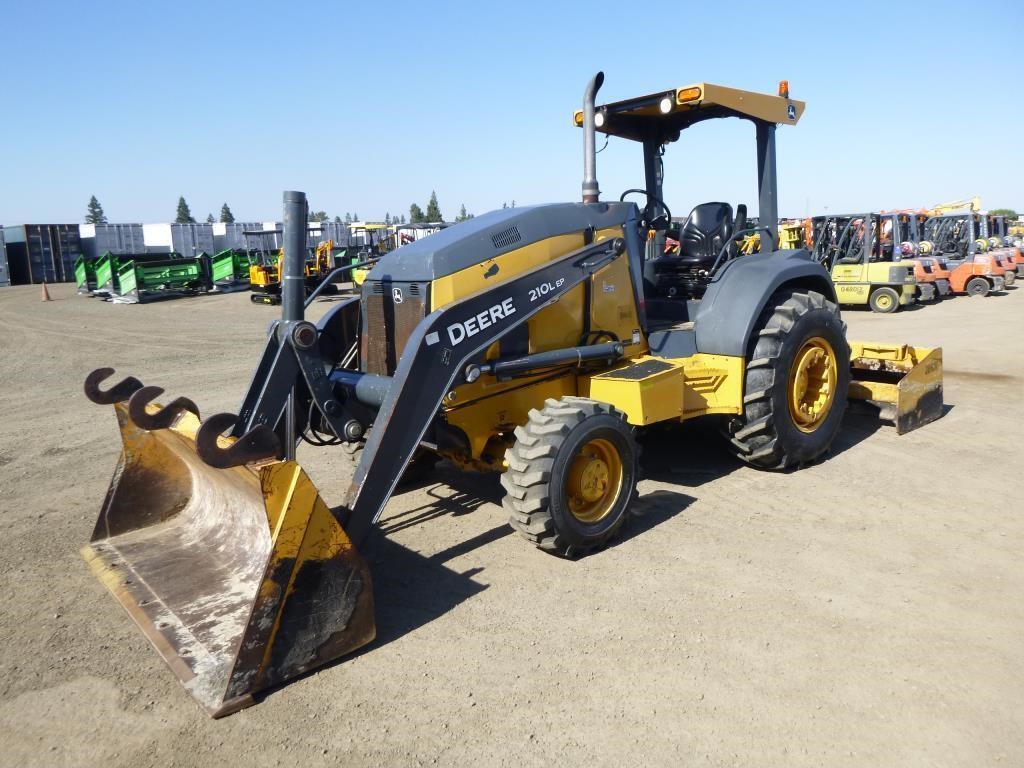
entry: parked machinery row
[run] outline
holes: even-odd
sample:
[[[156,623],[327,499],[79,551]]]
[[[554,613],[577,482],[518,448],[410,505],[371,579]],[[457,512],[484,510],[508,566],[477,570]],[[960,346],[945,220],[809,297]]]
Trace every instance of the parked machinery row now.
[[[95,259],[84,256],[77,259],[74,266],[75,278],[79,293],[97,297],[117,303],[135,303],[191,295],[251,289],[253,303],[279,304],[281,291],[278,270],[279,251],[257,248],[227,249],[211,256],[203,253],[193,257],[185,257],[175,253],[159,255],[139,254],[116,255],[108,251]],[[335,248],[333,241],[328,240],[318,244],[307,257],[305,278],[307,294],[316,289],[333,268],[346,260],[346,249]]]
[[[875,312],[889,313],[917,302],[929,302],[956,295],[983,296],[1013,285],[1018,276],[1024,276],[1024,261],[1020,239],[1007,234],[1006,217],[971,211],[944,211],[936,215],[907,211],[816,216],[801,222],[780,225],[780,240],[788,239],[796,242],[797,233],[802,234],[800,246],[806,246],[831,275],[840,304],[851,306],[867,306]]]

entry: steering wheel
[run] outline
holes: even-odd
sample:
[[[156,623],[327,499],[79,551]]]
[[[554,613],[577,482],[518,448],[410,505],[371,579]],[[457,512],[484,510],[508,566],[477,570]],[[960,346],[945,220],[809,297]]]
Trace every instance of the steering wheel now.
[[[643,229],[667,230],[671,224],[672,216],[670,210],[664,201],[640,188],[631,188],[623,192],[620,196],[620,202],[624,201],[627,195],[635,193],[645,195],[647,202],[641,213],[642,217],[641,225]],[[664,215],[655,215],[655,203],[664,211]]]

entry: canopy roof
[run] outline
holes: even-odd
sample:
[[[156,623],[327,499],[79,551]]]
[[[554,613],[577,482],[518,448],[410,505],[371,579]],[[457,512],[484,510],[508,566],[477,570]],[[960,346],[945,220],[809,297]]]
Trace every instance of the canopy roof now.
[[[709,83],[697,83],[673,89],[598,106],[595,113],[601,123],[597,128],[599,132],[636,141],[654,140],[662,143],[675,141],[682,130],[707,119],[727,117],[736,117],[774,124],[796,124],[804,111],[805,103],[785,97],[746,91]],[[574,124],[582,127],[583,120],[582,109],[574,114]]]

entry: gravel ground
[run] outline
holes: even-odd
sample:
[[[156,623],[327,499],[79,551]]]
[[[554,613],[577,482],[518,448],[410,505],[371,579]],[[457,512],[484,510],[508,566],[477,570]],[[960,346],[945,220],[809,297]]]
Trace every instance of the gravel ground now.
[[[639,516],[614,547],[572,563],[527,547],[503,522],[497,478],[440,471],[430,484],[396,495],[365,552],[374,573],[379,639],[364,651],[270,693],[256,706],[217,722],[203,714],[80,559],[120,449],[114,415],[81,396],[81,380],[91,368],[107,365],[196,400],[205,414],[237,407],[274,310],[251,304],[245,293],[118,307],[75,295],[71,286],[56,285],[48,304],[30,287],[0,289],[0,481],[5,540],[0,548],[0,764],[14,766],[405,765],[576,765],[941,766],[1024,765],[1024,568],[1021,563],[1024,517],[1013,512],[1024,376],[1024,292],[950,301],[889,316],[846,311],[850,338],[944,346],[947,413],[942,420],[903,437],[865,417],[850,416],[830,458],[794,474],[771,474],[738,465],[706,428],[690,424],[653,439],[658,462],[640,486]],[[336,450],[300,453],[329,502],[339,500],[349,472]]]

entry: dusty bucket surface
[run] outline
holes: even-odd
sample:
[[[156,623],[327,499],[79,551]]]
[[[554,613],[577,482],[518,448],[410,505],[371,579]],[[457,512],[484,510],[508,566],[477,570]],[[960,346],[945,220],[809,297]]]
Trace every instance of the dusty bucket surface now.
[[[890,344],[851,342],[851,378],[848,393],[850,399],[864,401],[878,408],[880,418],[894,423],[898,434],[904,434],[941,417],[943,410],[943,376],[942,349]]]
[[[371,579],[365,563],[303,470],[294,461],[273,461],[225,469],[210,468],[196,453],[195,440],[200,420],[186,411],[168,429],[144,430],[133,422],[124,403],[115,404],[124,449],[89,545],[81,551],[95,573],[137,623],[186,688],[212,716],[226,715],[252,703],[252,694],[321,665],[371,641],[375,636]],[[225,447],[233,440],[221,437]]]

